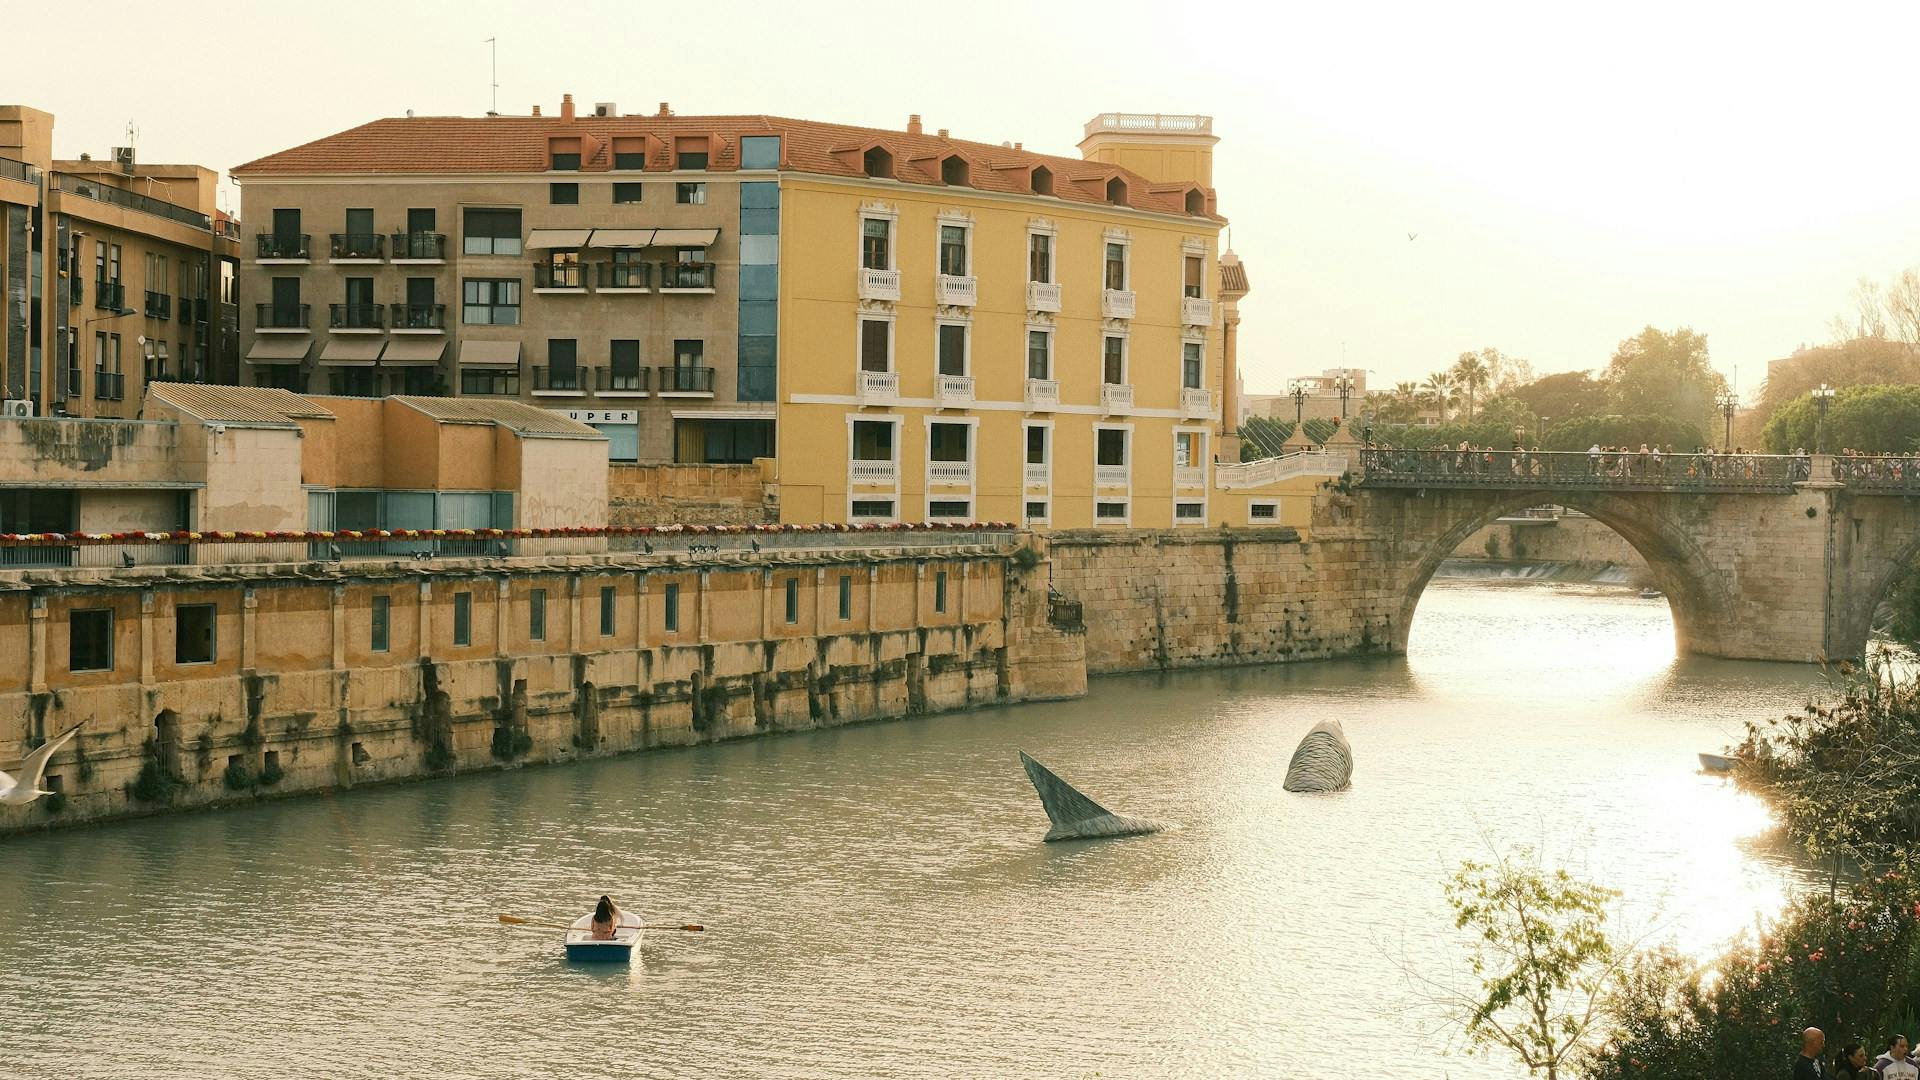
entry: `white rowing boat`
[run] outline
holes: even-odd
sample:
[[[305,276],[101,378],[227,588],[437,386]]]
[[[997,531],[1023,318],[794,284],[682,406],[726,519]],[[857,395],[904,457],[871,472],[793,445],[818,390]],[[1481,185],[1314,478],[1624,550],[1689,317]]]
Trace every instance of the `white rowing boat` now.
[[[1697,754],[1702,770],[1711,773],[1722,774],[1732,772],[1736,764],[1732,757],[1702,752]]]
[[[593,916],[589,913],[573,922],[565,937],[565,951],[567,960],[595,962],[629,962],[642,940],[643,930],[637,922],[627,921],[630,917],[623,912],[612,939],[595,939],[592,935],[591,925]]]

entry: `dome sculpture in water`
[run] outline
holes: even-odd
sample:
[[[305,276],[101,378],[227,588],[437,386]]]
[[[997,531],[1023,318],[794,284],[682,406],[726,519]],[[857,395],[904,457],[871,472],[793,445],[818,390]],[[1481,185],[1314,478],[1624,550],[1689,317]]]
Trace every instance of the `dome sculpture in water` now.
[[[1022,751],[1018,754],[1053,826],[1045,836],[1045,841],[1125,836],[1157,832],[1164,828],[1162,823],[1112,814]]]
[[[1283,787],[1289,792],[1328,792],[1346,790],[1351,786],[1352,762],[1351,750],[1338,721],[1322,721],[1314,726],[1298,745],[1291,758]]]

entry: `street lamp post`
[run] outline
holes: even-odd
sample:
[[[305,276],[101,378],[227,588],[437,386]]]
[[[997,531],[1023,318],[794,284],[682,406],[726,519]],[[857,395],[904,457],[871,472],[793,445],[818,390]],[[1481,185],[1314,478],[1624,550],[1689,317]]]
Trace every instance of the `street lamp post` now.
[[[1348,401],[1355,387],[1355,382],[1350,376],[1342,375],[1336,379],[1336,387],[1341,403],[1341,418],[1343,422],[1348,418]]]
[[[1836,390],[1827,384],[1823,383],[1811,392],[1818,411],[1818,422],[1816,432],[1816,453],[1822,454],[1826,453],[1825,442],[1825,426],[1827,413]]]
[[[1303,422],[1304,403],[1309,393],[1308,383],[1304,380],[1296,379],[1290,382],[1290,394],[1296,406],[1296,432]]]
[[[1723,451],[1731,450],[1731,424],[1738,406],[1738,398],[1730,391],[1723,391],[1716,397],[1716,404],[1723,416],[1725,421],[1723,444]]]

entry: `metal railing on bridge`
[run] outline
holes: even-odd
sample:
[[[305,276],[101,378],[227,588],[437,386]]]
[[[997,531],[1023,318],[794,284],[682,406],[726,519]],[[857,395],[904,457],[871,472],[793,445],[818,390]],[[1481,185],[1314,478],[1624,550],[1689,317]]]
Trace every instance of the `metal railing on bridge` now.
[[[1569,452],[1369,449],[1361,452],[1366,487],[1460,488],[1559,488],[1563,489],[1760,492],[1790,492],[1795,484],[1810,480],[1812,459],[1803,455],[1695,454],[1652,455],[1635,452]]]
[[[1920,455],[1840,455],[1832,458],[1832,478],[1854,492],[1920,495]]]

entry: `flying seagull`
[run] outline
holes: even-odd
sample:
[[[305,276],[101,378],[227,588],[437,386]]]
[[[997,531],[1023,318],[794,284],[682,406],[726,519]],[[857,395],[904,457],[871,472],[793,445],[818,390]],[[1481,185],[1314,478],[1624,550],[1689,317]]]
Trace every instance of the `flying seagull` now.
[[[1409,232],[1407,235],[1409,242],[1416,241],[1418,234],[1414,232]]]
[[[76,724],[58,737],[48,741],[28,754],[21,765],[21,775],[18,781],[4,772],[0,772],[0,805],[23,805],[35,801],[39,796],[53,793],[40,789],[50,757],[75,736],[80,726]]]

